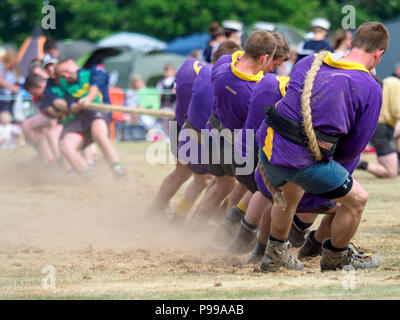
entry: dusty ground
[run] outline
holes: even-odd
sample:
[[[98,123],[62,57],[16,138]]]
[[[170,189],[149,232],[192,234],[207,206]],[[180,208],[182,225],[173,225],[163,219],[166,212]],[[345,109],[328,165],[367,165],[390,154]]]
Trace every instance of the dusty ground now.
[[[300,272],[281,271],[275,274],[260,273],[257,267],[244,264],[248,257],[234,257],[211,249],[209,240],[216,225],[211,225],[208,231],[199,233],[174,228],[164,222],[144,219],[144,211],[163,178],[172,168],[168,165],[148,165],[145,158],[146,144],[119,144],[118,148],[129,175],[129,181],[116,182],[102,160],[96,166],[96,177],[89,183],[84,183],[76,177],[67,177],[55,169],[44,169],[35,159],[35,154],[31,148],[0,152],[0,299],[48,298],[73,299],[294,299],[400,299],[400,233],[399,180],[388,181],[378,180],[365,173],[356,172],[356,177],[369,192],[370,200],[359,231],[354,241],[359,247],[378,254],[382,260],[382,267],[373,271],[356,271],[354,278],[355,289],[346,289],[341,285],[350,275],[340,272],[319,273],[319,258],[306,262],[306,268]],[[41,271],[44,266],[53,266],[55,270],[55,290],[42,288],[42,279],[47,275]]]

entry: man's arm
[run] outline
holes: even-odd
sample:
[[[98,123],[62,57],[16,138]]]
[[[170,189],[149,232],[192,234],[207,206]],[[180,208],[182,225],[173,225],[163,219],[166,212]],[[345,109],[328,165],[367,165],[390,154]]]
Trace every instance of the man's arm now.
[[[364,150],[375,131],[378,121],[382,103],[382,91],[376,87],[371,87],[370,96],[368,100],[369,104],[365,108],[362,113],[356,116],[356,121],[355,123],[347,135],[341,138],[337,147],[334,158],[338,161],[349,161],[355,158]]]

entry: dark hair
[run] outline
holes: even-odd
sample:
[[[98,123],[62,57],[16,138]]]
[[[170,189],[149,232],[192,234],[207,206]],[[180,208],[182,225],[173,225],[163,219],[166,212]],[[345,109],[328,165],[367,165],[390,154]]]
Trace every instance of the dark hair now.
[[[208,28],[209,33],[212,34],[214,34],[212,33],[219,29],[221,29],[219,23],[217,22],[214,22],[210,23],[210,24]]]
[[[32,88],[36,88],[39,84],[40,83],[46,81],[45,79],[38,75],[34,73],[30,73],[32,74],[29,74],[25,81],[24,86],[24,88],[28,91]]]
[[[245,45],[245,54],[251,58],[256,59],[262,56],[267,54],[271,56],[275,51],[277,46],[277,42],[273,34],[267,31],[263,30],[259,30],[253,32],[248,39]]]
[[[363,50],[368,53],[371,53],[377,50],[382,50],[386,51],[389,44],[390,38],[389,33],[387,29],[382,23],[376,22],[369,22],[361,25],[357,30],[354,37],[353,44],[352,48],[357,48]]]
[[[331,41],[332,47],[335,50],[339,47],[344,40],[346,40],[348,32],[348,31],[342,29],[338,29],[333,36]]]
[[[214,32],[210,33],[211,35],[211,40],[215,40],[216,38],[220,36],[224,36],[225,34],[224,30],[222,28],[218,28],[212,31]]]
[[[213,56],[212,62],[210,63],[215,64],[219,58],[223,55],[232,54],[237,51],[240,50],[242,50],[242,47],[236,43],[230,40],[225,40],[219,45]]]
[[[46,53],[53,49],[57,49],[56,41],[53,39],[47,39],[45,43],[44,42],[44,46],[43,49],[45,53]]]
[[[277,44],[277,45],[273,60],[277,60],[284,59],[284,61],[290,60],[289,59],[290,53],[290,49],[288,44],[284,37],[279,33],[278,32],[274,32],[273,35],[275,37]]]

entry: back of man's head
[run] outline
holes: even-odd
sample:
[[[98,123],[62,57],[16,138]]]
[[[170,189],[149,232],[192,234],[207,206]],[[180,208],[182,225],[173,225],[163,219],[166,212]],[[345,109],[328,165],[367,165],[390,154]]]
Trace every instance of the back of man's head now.
[[[242,47],[235,42],[234,42],[230,40],[225,40],[219,45],[213,56],[212,64],[215,64],[216,62],[221,56],[225,55],[229,55],[239,50],[242,50]]]
[[[273,60],[281,60],[285,61],[289,60],[290,53],[290,49],[288,44],[284,37],[279,33],[278,32],[274,32],[273,35],[275,37],[277,44],[276,49]]]
[[[250,57],[255,60],[264,55],[272,56],[274,53],[277,45],[276,40],[273,34],[267,31],[263,30],[259,30],[252,33],[248,39],[245,45],[245,52],[246,56]]]
[[[386,51],[389,44],[390,38],[389,33],[387,29],[382,23],[376,22],[369,22],[361,25],[356,31],[352,45],[352,48],[357,48],[362,50],[368,53],[373,53],[378,50],[382,50]]]
[[[40,84],[46,82],[46,80],[39,75],[35,73],[30,73],[32,74],[29,74],[25,81],[24,86],[25,88],[28,92],[32,90],[31,89],[37,88],[39,85]]]

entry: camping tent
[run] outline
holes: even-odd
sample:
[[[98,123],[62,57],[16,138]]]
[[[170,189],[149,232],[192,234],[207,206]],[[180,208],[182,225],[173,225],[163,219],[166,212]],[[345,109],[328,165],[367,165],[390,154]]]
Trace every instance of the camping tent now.
[[[394,71],[395,65],[400,59],[400,18],[395,20],[391,20],[383,23],[387,27],[390,34],[391,38],[388,50],[384,54],[380,63],[376,68],[378,77],[382,79],[391,75]]]
[[[304,41],[304,32],[301,31],[291,26],[283,24],[277,24],[269,22],[265,22],[261,21],[256,23],[250,28],[250,32],[257,30],[266,30],[272,32],[276,32],[276,31],[282,34],[282,35],[286,40],[290,46],[296,46],[302,41]]]
[[[57,46],[60,51],[60,56],[64,58],[70,58],[75,60],[84,55],[88,53],[93,51],[96,47],[96,45],[88,41],[84,40],[63,40],[61,41],[57,41]]]
[[[144,52],[146,53],[154,50],[159,51],[163,50],[167,47],[166,43],[159,40],[155,38],[145,35],[137,33],[124,32],[120,32],[109,36],[101,40],[97,43],[99,47],[111,47],[115,48],[124,47],[128,47],[133,50]]]
[[[195,33],[187,36],[179,37],[169,43],[165,51],[166,52],[183,55],[189,55],[193,50],[200,49],[204,49],[207,45],[208,41],[210,40],[210,36],[205,33]]]
[[[155,82],[162,77],[164,66],[168,63],[172,63],[177,71],[179,68],[186,58],[186,57],[168,53],[163,53],[157,52],[145,54],[137,51],[127,50],[118,55],[106,58],[102,62],[106,69],[110,74],[110,78],[113,79],[113,84],[123,88],[128,88],[130,76],[133,74],[137,74],[141,76],[144,81],[149,85],[155,85]]]
[[[123,88],[128,88],[130,76],[133,74],[137,74],[141,76],[144,81],[149,85],[154,85],[157,79],[162,78],[164,66],[168,63],[172,63],[177,70],[184,61],[186,57],[169,53],[159,52],[146,53],[130,49],[126,47],[120,48],[99,48],[93,51],[81,65],[85,68],[89,68],[96,64],[103,64],[110,75],[110,85],[117,86]]]
[[[26,77],[28,72],[28,68],[30,64],[33,59],[43,59],[43,48],[46,38],[42,34],[39,26],[37,25],[34,29],[31,36],[27,37],[20,48],[18,52],[18,59],[20,66],[22,76]]]

